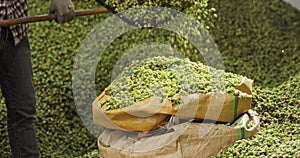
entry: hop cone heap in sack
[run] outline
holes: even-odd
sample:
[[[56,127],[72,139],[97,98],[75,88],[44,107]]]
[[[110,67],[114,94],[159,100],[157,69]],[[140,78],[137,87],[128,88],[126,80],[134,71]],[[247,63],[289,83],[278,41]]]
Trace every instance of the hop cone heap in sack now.
[[[224,92],[233,95],[241,95],[241,92],[240,92],[234,88],[241,83],[242,76],[235,74],[226,72],[207,66],[200,62],[191,62],[188,58],[184,59],[173,57],[169,57],[157,56],[159,57],[150,58],[143,60],[139,60],[133,61],[131,65],[124,68],[124,70],[112,83],[105,91],[109,97],[100,103],[102,107],[105,106],[107,110],[113,110],[132,105],[150,97],[155,96],[159,96],[162,100],[167,99],[172,102],[176,106],[181,104],[181,96],[198,93],[207,94],[205,93],[220,91],[220,87],[223,86]],[[225,74],[220,76],[218,76],[223,78],[213,78],[215,77],[219,77],[212,74]]]

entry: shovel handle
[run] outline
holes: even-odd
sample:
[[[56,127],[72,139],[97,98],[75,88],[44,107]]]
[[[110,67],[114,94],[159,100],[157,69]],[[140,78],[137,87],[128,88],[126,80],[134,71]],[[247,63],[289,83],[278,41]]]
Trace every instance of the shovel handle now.
[[[55,14],[47,14],[45,15],[40,15],[28,17],[22,18],[12,19],[4,20],[0,20],[0,27],[3,27],[13,25],[29,23],[45,21],[49,21],[57,19]],[[109,10],[103,7],[101,8],[97,8],[93,9],[83,10],[75,11],[75,17],[91,15],[103,13],[107,13],[110,12]]]

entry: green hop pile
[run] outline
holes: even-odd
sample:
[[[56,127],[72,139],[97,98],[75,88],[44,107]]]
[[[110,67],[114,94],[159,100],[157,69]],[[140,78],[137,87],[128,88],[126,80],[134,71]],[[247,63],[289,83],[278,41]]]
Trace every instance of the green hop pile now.
[[[147,98],[154,96],[159,96],[162,100],[167,99],[175,105],[179,105],[181,102],[181,96],[192,94],[215,92],[223,91],[232,95],[240,95],[240,92],[234,89],[241,83],[242,76],[231,73],[225,73],[225,72],[205,65],[199,62],[198,63],[190,61],[188,58],[182,59],[174,57],[169,57],[159,56],[157,57],[149,58],[142,60],[133,61],[131,65],[125,68],[123,72],[118,77],[106,90],[106,94],[110,96],[100,103],[101,107],[105,106],[107,110],[111,110],[129,106],[135,103],[142,101]]]
[[[114,8],[116,12],[125,12],[129,14],[132,20],[136,21],[143,19],[143,24],[140,24],[145,26],[146,21],[151,21],[151,23],[155,23],[160,21],[164,21],[170,14],[174,14],[162,9],[157,13],[158,14],[160,19],[150,19],[143,15],[152,14],[150,15],[156,14],[150,11],[142,10],[148,13],[142,14],[141,18],[138,12],[132,11],[134,10],[129,11],[127,10],[138,8],[143,8],[151,6],[158,7],[170,8],[187,14],[191,16],[197,20],[202,24],[207,23],[205,27],[208,29],[212,26],[212,23],[208,23],[215,17],[217,17],[215,8],[208,8],[208,0],[180,0],[182,1],[176,0],[171,1],[163,0],[106,0],[106,4]],[[136,23],[135,23],[136,25],[140,25]]]

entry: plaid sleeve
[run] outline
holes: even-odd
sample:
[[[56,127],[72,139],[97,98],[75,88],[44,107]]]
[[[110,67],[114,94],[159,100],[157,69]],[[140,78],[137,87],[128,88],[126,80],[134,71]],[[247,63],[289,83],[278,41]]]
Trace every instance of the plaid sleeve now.
[[[0,0],[0,20],[4,20],[3,19],[6,13],[6,9],[7,1],[3,0]]]
[[[7,7],[6,14],[8,19],[12,19],[26,17],[28,16],[28,11],[27,0],[8,0],[7,3]],[[12,32],[14,39],[15,44],[18,44],[23,38],[27,36],[29,26],[27,25],[29,24],[16,24],[18,25],[13,25],[9,27]]]

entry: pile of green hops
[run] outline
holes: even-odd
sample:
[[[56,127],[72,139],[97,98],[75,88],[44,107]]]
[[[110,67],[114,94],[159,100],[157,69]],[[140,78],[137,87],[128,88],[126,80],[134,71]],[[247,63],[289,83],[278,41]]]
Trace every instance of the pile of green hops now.
[[[207,23],[207,25],[205,25],[208,30],[212,24],[213,23],[208,23],[213,18],[217,16],[215,13],[217,11],[213,8],[208,8],[208,0],[183,0],[179,1],[179,0],[174,1],[160,0],[121,0],[105,0],[106,4],[113,8],[118,13],[126,11],[130,9],[147,7],[151,6],[158,7],[170,8],[181,12],[186,13],[202,23]],[[135,16],[139,17],[138,16],[139,13],[135,13]],[[147,18],[143,16],[143,20]],[[169,13],[162,13],[167,15]]]
[[[132,105],[145,99],[153,96],[160,97],[162,100],[167,99],[175,105],[180,105],[181,101],[180,96],[185,96],[185,95],[202,93],[205,94],[211,92],[225,92],[232,95],[242,95],[234,88],[241,83],[242,76],[231,73],[226,73],[223,71],[207,66],[200,62],[192,62],[187,58],[183,59],[175,57],[171,57],[157,56],[158,57],[149,58],[132,62],[130,66],[126,67],[122,73],[118,76],[106,90],[106,94],[110,96],[100,103],[102,107],[105,106],[107,110],[112,110]]]

